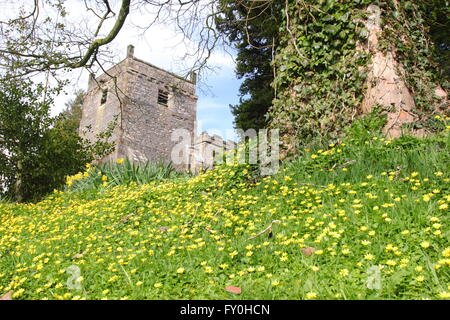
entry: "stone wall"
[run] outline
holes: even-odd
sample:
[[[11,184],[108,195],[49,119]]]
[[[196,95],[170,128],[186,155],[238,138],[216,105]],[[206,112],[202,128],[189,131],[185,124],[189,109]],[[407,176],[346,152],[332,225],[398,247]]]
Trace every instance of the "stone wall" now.
[[[128,80],[127,91],[130,98],[123,111],[123,146],[126,150],[121,151],[129,158],[138,157],[144,156],[147,160],[155,161],[170,159],[171,151],[177,141],[171,141],[171,135],[174,130],[184,129],[191,133],[193,139],[195,131],[196,105],[195,84],[187,81],[136,59],[129,59],[127,67]],[[158,103],[158,89],[168,93],[168,104],[164,105]]]
[[[92,141],[96,140],[96,135],[106,130],[109,124],[114,122],[115,118],[117,124],[110,140],[119,143],[122,136],[121,121],[121,110],[126,98],[122,92],[126,92],[126,82],[124,78],[125,70],[123,61],[107,71],[108,75],[104,74],[95,79],[90,77],[87,91],[83,102],[82,117],[80,123],[80,135]],[[116,151],[104,159],[106,161],[117,156],[117,147]],[[106,92],[106,102],[102,104],[101,102],[103,93]],[[115,89],[117,82],[117,91]],[[113,80],[115,76],[117,80]]]
[[[224,141],[221,136],[215,135],[211,136],[206,132],[202,132],[199,136],[195,137],[193,145],[191,149],[191,153],[190,170],[193,172],[197,172],[199,171],[213,168],[215,162],[222,160],[220,158],[224,151],[225,152],[232,150],[236,148],[236,143],[230,140]]]
[[[171,150],[177,142],[171,140],[171,133],[177,129],[186,129],[194,139],[197,101],[195,75],[188,80],[166,71],[134,57],[133,47],[129,45],[126,58],[102,75],[95,79],[91,78],[84,102],[80,128],[83,136],[91,140],[95,139],[95,135],[106,129],[109,123],[117,116],[117,123],[111,140],[116,142],[116,150],[102,161],[113,160],[119,158],[128,158],[133,161],[139,162],[152,161],[170,161]],[[167,93],[167,104],[158,103],[158,92]],[[105,91],[107,91],[106,102],[102,103]],[[181,165],[182,169],[186,169],[186,165]],[[92,128],[87,132],[88,127]]]

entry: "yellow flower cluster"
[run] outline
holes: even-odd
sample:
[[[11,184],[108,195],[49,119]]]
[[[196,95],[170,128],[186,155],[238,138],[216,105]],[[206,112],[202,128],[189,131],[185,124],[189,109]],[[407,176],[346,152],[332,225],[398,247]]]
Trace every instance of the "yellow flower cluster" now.
[[[250,179],[250,165],[222,166],[194,177],[143,184],[121,185],[82,198],[69,192],[53,195],[36,204],[0,204],[0,294],[13,290],[15,299],[36,298],[56,299],[151,298],[228,298],[224,286],[238,284],[252,285],[251,292],[260,292],[261,297],[294,298],[299,299],[333,298],[345,291],[353,299],[366,292],[367,269],[379,265],[384,291],[379,294],[387,298],[397,290],[395,279],[397,272],[408,279],[402,285],[408,285],[408,297],[446,298],[448,293],[437,283],[449,285],[450,249],[445,237],[449,221],[448,206],[450,200],[445,183],[447,175],[439,171],[427,182],[414,172],[406,179],[385,179],[396,174],[364,174],[363,182],[331,184],[323,186],[305,184],[285,170],[280,177],[267,176],[256,182]],[[342,284],[321,288],[337,276]],[[82,180],[84,173],[69,177],[67,181]],[[72,283],[81,289],[70,289],[67,283]]]

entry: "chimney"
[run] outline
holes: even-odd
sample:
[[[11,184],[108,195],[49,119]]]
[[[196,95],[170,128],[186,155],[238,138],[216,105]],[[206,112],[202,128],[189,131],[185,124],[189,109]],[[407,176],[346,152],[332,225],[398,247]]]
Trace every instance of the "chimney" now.
[[[130,44],[129,46],[128,44],[127,51],[127,58],[133,58],[134,56],[134,46]]]

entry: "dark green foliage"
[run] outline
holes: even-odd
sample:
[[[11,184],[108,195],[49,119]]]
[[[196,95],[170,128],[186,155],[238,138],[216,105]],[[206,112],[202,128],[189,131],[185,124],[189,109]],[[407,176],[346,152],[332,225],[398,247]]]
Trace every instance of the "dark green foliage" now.
[[[409,89],[413,92],[415,102],[417,107],[414,111],[420,118],[415,125],[420,128],[425,127],[431,129],[428,115],[434,111],[440,100],[433,94],[437,84],[448,89],[449,71],[448,60],[450,32],[450,22],[442,17],[449,14],[450,8],[448,1],[422,1],[404,1],[399,5],[390,1],[379,1],[385,17],[385,26],[383,30],[383,38],[380,44],[380,48],[394,52],[396,58],[402,65],[405,70],[404,78]],[[440,106],[441,111],[446,109],[445,103]]]
[[[74,174],[83,168],[86,163],[111,151],[112,145],[107,142],[108,133],[104,133],[105,136],[95,143],[91,143],[79,137],[77,131],[78,123],[72,119],[67,120],[62,116],[51,118],[49,112],[53,101],[51,97],[58,90],[47,90],[41,85],[35,85],[29,80],[18,80],[0,81],[0,195],[19,201],[28,201],[37,200],[54,189],[60,187],[64,184],[66,175]]]
[[[240,104],[236,105],[230,105],[231,111],[234,117],[234,125],[236,129],[241,129],[245,131],[249,129],[258,129],[265,128],[267,125],[266,115],[274,97],[273,91],[270,86],[271,81],[268,81],[259,88],[252,90],[252,98],[240,98]]]
[[[271,126],[280,129],[284,146],[290,153],[295,153],[299,144],[306,144],[317,138],[337,138],[341,129],[350,124],[357,113],[363,97],[365,77],[364,67],[368,60],[367,54],[357,50],[357,41],[364,41],[362,23],[358,23],[364,16],[364,8],[372,1],[353,1],[341,3],[334,1],[320,1],[316,6],[308,1],[300,3],[290,3],[284,15],[284,35],[274,62],[277,69],[277,75],[273,84],[279,93],[270,112]]]
[[[75,92],[75,97],[68,102],[66,103],[65,108],[61,113],[61,117],[62,117],[67,121],[73,123],[73,128],[78,131],[80,120],[81,120],[82,112],[83,101],[85,93],[83,90],[79,90]]]
[[[240,88],[240,103],[230,107],[235,118],[234,122],[235,128],[246,130],[251,128],[260,129],[267,126],[267,119],[266,115],[274,97],[274,91],[271,85],[273,78],[273,69],[271,65],[273,52],[278,44],[279,38],[278,28],[281,21],[281,5],[276,1],[271,3],[263,4],[252,1],[240,1],[220,0],[221,7],[224,13],[217,21],[219,31],[227,37],[230,42],[237,49],[236,66],[236,76],[244,79]]]
[[[371,52],[360,49],[367,44],[367,33],[363,22],[366,18],[368,4],[377,4],[382,10],[382,33],[378,49],[392,52],[395,58],[405,69],[405,82],[412,93],[417,107],[413,112],[420,118],[414,125],[432,131],[440,129],[431,119],[434,112],[443,112],[448,107],[433,94],[437,85],[445,86],[445,55],[448,48],[449,28],[445,29],[448,24],[444,12],[448,12],[448,1],[439,1],[442,11],[438,10],[438,1],[372,1],[366,0],[348,1],[322,0],[313,1],[289,2],[287,9],[283,13],[282,36],[275,58],[276,76],[273,83],[277,93],[274,103],[269,112],[270,127],[279,128],[286,154],[295,154],[299,149],[315,140],[339,139],[343,132],[343,128],[349,125],[362,114],[361,106],[366,90],[367,67],[371,59]]]
[[[449,89],[450,73],[450,18],[449,20],[450,12],[450,2],[447,0],[423,0],[419,1],[414,1],[419,8],[427,30],[431,40],[434,45],[434,49],[437,61],[439,65],[439,70],[438,75],[447,80],[446,89]]]

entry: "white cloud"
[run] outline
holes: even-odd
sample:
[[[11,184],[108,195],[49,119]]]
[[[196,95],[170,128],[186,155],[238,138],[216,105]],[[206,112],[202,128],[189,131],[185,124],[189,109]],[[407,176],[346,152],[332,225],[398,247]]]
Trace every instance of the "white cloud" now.
[[[200,100],[199,101],[197,105],[197,110],[200,111],[211,111],[211,112],[219,110],[228,110],[230,105],[222,103],[214,99],[212,99],[208,97],[205,97]]]

